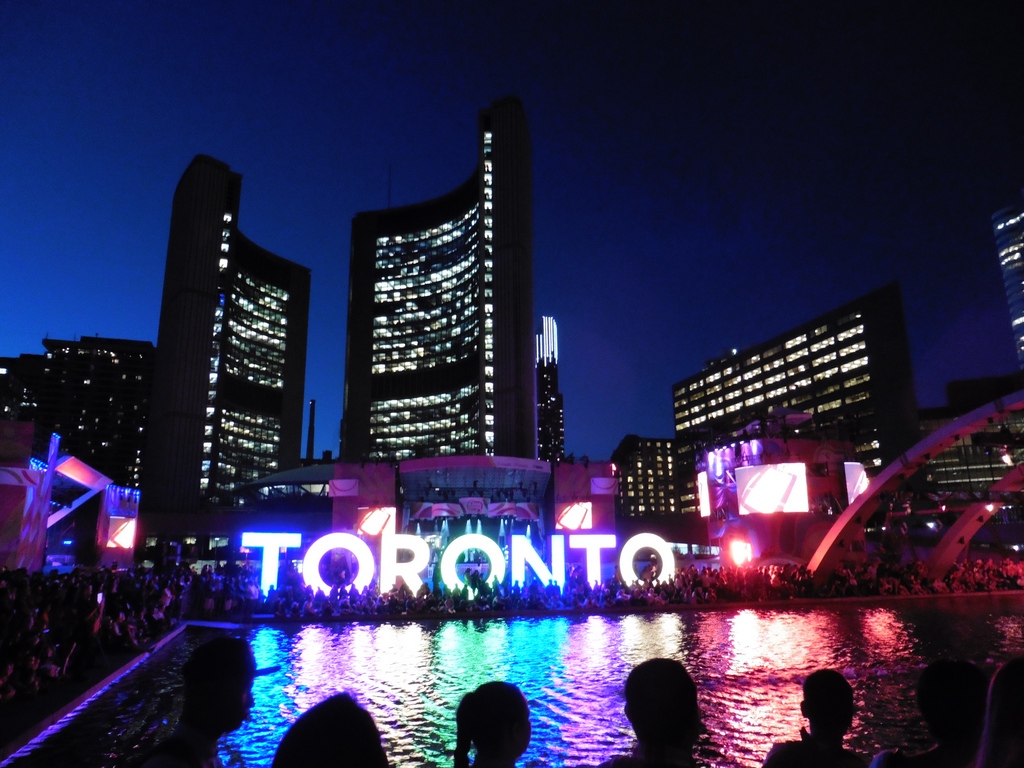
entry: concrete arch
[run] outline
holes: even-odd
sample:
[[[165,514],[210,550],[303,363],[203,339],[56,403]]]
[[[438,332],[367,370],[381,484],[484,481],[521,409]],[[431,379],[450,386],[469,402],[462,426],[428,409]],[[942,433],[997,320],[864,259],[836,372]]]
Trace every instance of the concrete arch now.
[[[820,583],[851,555],[850,543],[857,528],[863,526],[876,505],[881,494],[896,490],[902,482],[927,464],[933,458],[963,438],[985,427],[1001,423],[1013,413],[1024,410],[1024,389],[984,405],[968,413],[926,437],[885,468],[871,482],[867,490],[853,501],[836,520],[824,537],[807,565],[815,574],[815,581]],[[965,536],[965,542],[987,521],[987,517],[974,527],[965,523],[961,530],[953,525],[943,541],[956,529],[961,531],[953,541]],[[1013,483],[1009,476],[1018,474],[1011,471],[1005,480]],[[974,512],[975,522],[981,514]],[[963,517],[973,510],[972,506]]]
[[[970,504],[945,533],[926,562],[927,573],[932,578],[942,578],[954,564],[959,556],[968,546],[972,538],[994,514],[998,507],[994,502],[987,500]],[[1024,465],[1018,465],[1011,468],[1005,476],[991,486],[990,492],[1014,492],[1024,489]]]

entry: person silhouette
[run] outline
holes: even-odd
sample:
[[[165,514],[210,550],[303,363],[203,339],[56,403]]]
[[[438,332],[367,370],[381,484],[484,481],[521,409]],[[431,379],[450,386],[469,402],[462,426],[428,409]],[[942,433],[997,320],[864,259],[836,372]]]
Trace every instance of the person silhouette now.
[[[637,741],[631,755],[617,757],[601,764],[600,768],[688,768],[693,765],[693,749],[702,728],[695,683],[683,665],[672,659],[656,658],[639,663],[628,675],[624,691],[626,716],[633,728]]]
[[[968,661],[940,659],[927,666],[919,678],[916,693],[918,707],[936,745],[921,754],[908,755],[900,750],[888,750],[877,755],[871,763],[871,768],[967,768],[973,763],[983,727],[988,683],[986,675],[976,666]]]
[[[454,768],[468,768],[470,747],[476,746],[476,758],[473,764],[474,768],[511,768],[528,747],[531,735],[531,727],[528,703],[522,693],[516,686],[506,682],[492,681],[482,685],[462,698],[456,712],[457,742],[453,758]]]
[[[258,670],[251,648],[245,639],[221,636],[198,646],[183,666],[184,702],[181,717],[171,736],[158,744],[141,762],[140,768],[224,768],[216,749],[218,740],[223,734],[236,730],[248,716],[253,703],[252,686],[255,677],[271,670]]]
[[[763,768],[864,768],[868,763],[863,757],[843,746],[844,737],[851,726],[854,712],[853,691],[846,679],[837,671],[825,669],[811,673],[804,682],[801,712],[808,721],[808,730],[801,729],[801,740],[779,743],[773,746],[766,757]]]
[[[1018,657],[1003,664],[995,673],[989,687],[983,729],[974,768],[1019,768],[1024,765],[1024,730],[1020,727],[1024,719],[1024,657]]]
[[[290,727],[281,741],[273,759],[272,768],[308,768],[312,766],[331,765],[340,768],[387,768],[389,763],[381,743],[381,736],[371,715],[347,694],[336,694],[317,704],[301,715]]]

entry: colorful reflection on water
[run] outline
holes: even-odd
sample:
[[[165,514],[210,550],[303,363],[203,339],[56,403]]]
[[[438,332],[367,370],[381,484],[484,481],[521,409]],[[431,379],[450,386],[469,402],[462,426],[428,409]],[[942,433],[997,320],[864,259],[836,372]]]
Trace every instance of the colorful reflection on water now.
[[[449,766],[455,741],[454,711],[463,694],[490,679],[505,679],[519,684],[530,701],[534,738],[521,766],[590,766],[632,747],[632,733],[622,711],[621,688],[632,665],[660,655],[681,660],[697,679],[707,732],[698,748],[706,763],[718,766],[759,766],[773,741],[796,737],[803,722],[799,712],[802,678],[824,666],[844,671],[853,684],[859,709],[849,745],[868,754],[890,745],[924,748],[927,740],[914,706],[913,687],[921,666],[938,656],[967,657],[991,671],[999,661],[1024,652],[1024,597],[993,597],[786,610],[729,610],[685,613],[384,624],[257,626],[246,631],[260,666],[280,665],[278,672],[255,680],[255,705],[249,722],[221,742],[227,766],[268,766],[288,725],[313,704],[338,691],[350,691],[371,711],[382,733],[394,766]],[[122,766],[172,729],[181,707],[176,671],[194,645],[210,635],[195,631],[109,689],[64,728],[8,763],[13,767],[59,764]]]

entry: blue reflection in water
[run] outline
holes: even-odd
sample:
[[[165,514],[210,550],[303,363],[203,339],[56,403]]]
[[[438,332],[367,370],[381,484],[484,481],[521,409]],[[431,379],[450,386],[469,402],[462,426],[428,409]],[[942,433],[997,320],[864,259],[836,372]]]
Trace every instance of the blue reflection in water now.
[[[921,665],[941,655],[969,658],[991,671],[997,662],[1024,652],[1024,597],[894,603],[785,610],[728,610],[686,613],[410,623],[258,626],[246,631],[260,667],[279,665],[277,672],[255,680],[252,718],[222,741],[222,754],[228,766],[268,766],[285,729],[306,709],[337,691],[349,691],[374,715],[394,766],[449,766],[455,741],[454,711],[463,695],[487,680],[506,679],[519,685],[529,700],[533,725],[532,742],[521,766],[589,766],[632,748],[632,732],[622,710],[622,685],[631,667],[648,658],[663,656],[682,660],[697,681],[707,732],[698,748],[707,763],[719,766],[759,766],[772,742],[796,737],[803,722],[799,712],[802,680],[812,671],[826,666],[844,671],[852,680],[859,709],[850,738],[851,746],[870,754],[885,746],[924,747],[927,740],[913,701],[913,687]],[[109,689],[68,725],[11,761],[12,767],[66,764],[120,767],[172,730],[182,706],[177,671],[194,646],[210,635],[195,631]]]

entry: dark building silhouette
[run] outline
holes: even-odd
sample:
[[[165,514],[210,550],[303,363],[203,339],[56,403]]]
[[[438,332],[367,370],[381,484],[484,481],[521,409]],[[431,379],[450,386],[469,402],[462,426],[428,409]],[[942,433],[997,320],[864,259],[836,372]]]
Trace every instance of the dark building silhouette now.
[[[1002,208],[992,216],[992,224],[998,252],[1010,314],[1012,328],[1020,368],[1024,370],[1024,206]]]
[[[35,394],[29,386],[29,382],[42,381],[45,368],[45,356],[40,354],[30,354],[26,353],[16,357],[0,357],[0,420],[34,422],[36,410]]]
[[[509,97],[480,112],[478,120],[478,167],[462,185],[437,199],[403,207],[357,214],[352,224],[342,451],[347,460],[396,460],[447,455],[497,455],[536,459],[536,390],[533,339],[532,195],[530,146],[525,116],[520,101]]]
[[[238,487],[261,476],[299,465],[310,283],[309,270],[259,247],[238,231],[241,176],[222,162],[200,154],[190,163],[174,194],[162,300],[144,490],[141,503],[145,512],[194,512],[202,506],[230,504]]]
[[[670,438],[646,438],[631,434],[624,437],[610,457],[619,474],[617,505],[617,514],[623,516],[643,516],[673,514],[678,511],[678,496],[675,486],[676,474],[674,441]]]
[[[542,317],[541,331],[536,334],[537,415],[538,431],[538,459],[551,462],[563,459],[565,441],[563,396],[559,390],[558,375],[558,348],[557,325],[553,317]]]
[[[155,351],[151,342],[97,337],[84,337],[76,341],[44,339],[45,355],[24,354],[17,358],[8,358],[2,365],[19,385],[21,403],[10,417],[35,423],[36,452],[43,456],[51,432],[61,435],[61,453],[71,454],[98,470],[122,487],[138,487],[140,483],[153,377]]]
[[[917,410],[902,301],[898,284],[891,283],[769,340],[708,362],[702,371],[673,385],[675,435],[682,511],[696,511],[696,460],[699,449],[720,443],[751,424],[753,435],[772,426],[783,436],[800,431],[852,441],[858,458],[872,474],[919,440]],[[814,417],[806,422],[796,412],[809,413]]]

